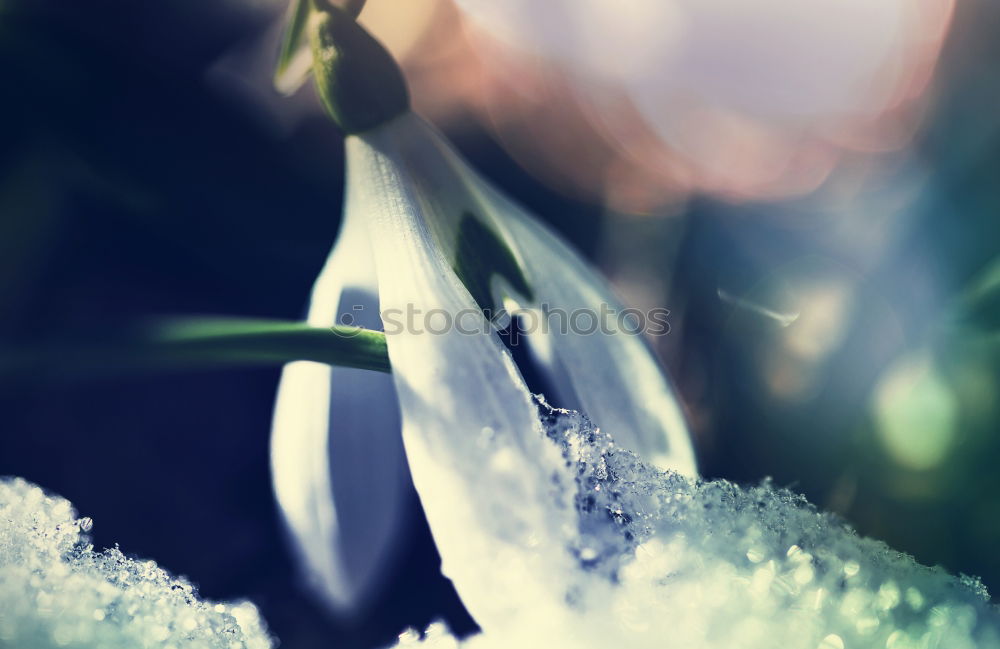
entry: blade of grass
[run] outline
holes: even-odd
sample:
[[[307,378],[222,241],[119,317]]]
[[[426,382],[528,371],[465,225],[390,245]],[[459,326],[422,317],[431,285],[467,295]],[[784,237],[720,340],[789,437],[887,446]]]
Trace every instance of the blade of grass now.
[[[65,378],[74,379],[120,373],[182,369],[204,369],[259,365],[276,365],[297,360],[307,360],[333,365],[385,372],[391,371],[386,348],[385,336],[380,332],[353,327],[339,326],[320,328],[297,322],[269,320],[194,317],[163,320],[122,333],[113,340],[84,343],[64,343],[36,348],[6,349],[0,356],[0,375],[54,379]]]

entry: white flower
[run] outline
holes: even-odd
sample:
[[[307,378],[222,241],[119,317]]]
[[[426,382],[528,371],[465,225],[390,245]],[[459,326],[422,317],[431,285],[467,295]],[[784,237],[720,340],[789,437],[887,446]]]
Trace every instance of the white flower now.
[[[398,116],[347,138],[347,194],[343,231],[314,291],[309,322],[329,326],[348,313],[361,325],[379,329],[375,305],[383,314],[412,311],[451,319],[454,326],[435,334],[407,327],[386,334],[393,376],[303,363],[290,364],[283,377],[274,421],[273,470],[278,501],[309,569],[333,605],[349,609],[373,593],[388,563],[406,493],[406,475],[399,438],[405,442],[407,462],[449,576],[480,625],[507,618],[511,598],[480,592],[490,570],[486,558],[509,550],[524,559],[503,577],[512,593],[528,584],[527,577],[542,566],[565,559],[551,555],[543,538],[564,534],[571,520],[558,521],[539,514],[548,508],[516,505],[571,498],[570,491],[551,483],[563,461],[542,436],[538,409],[509,353],[482,311],[512,300],[525,309],[545,304],[565,311],[623,309],[601,278],[552,232],[485,182],[422,120],[404,109]],[[661,467],[695,475],[695,462],[687,431],[673,391],[642,338],[628,333],[582,333],[554,328],[529,334],[530,346],[543,373],[555,389],[551,399],[576,403],[599,425],[618,432],[618,442]],[[337,61],[320,50],[318,59]],[[330,108],[338,116],[352,109]]]

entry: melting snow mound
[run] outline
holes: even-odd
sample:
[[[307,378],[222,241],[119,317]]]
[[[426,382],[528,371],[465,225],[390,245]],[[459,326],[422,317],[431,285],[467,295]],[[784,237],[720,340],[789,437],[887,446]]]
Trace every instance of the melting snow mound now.
[[[199,600],[191,583],[170,576],[152,561],[135,561],[124,556],[117,548],[95,553],[87,534],[93,522],[88,518],[78,519],[72,505],[63,498],[46,494],[42,489],[21,479],[0,479],[0,649],[271,649],[272,643],[254,606],[247,602],[220,604]]]
[[[535,629],[535,646],[568,649],[619,647],[626,649],[987,649],[1000,648],[1000,616],[978,579],[952,576],[939,568],[927,568],[881,542],[861,537],[837,517],[819,512],[802,497],[767,483],[746,488],[724,481],[698,481],[648,467],[579,414],[539,404],[548,437],[559,446],[577,486],[575,504],[579,529],[566,549],[598,593],[598,604],[567,587],[565,607],[576,610],[581,625],[590,627],[596,615],[607,619],[600,632],[566,645],[558,630]],[[459,642],[439,623],[422,634],[412,630],[402,633],[397,647],[494,649],[522,646],[526,630],[511,629],[511,638],[487,633]]]

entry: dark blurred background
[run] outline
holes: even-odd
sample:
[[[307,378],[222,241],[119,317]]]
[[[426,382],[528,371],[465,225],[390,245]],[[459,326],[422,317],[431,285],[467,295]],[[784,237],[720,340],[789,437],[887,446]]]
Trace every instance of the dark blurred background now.
[[[445,110],[431,105],[433,56],[409,64],[415,96],[479,170],[549,222],[606,270],[628,300],[671,308],[671,332],[658,346],[689,411],[703,475],[747,482],[770,476],[922,562],[981,576],[992,591],[1000,590],[1000,398],[1000,211],[1000,75],[996,74],[1000,8],[988,0],[966,0],[958,8],[916,137],[905,149],[834,176],[817,195],[738,201],[698,192],[642,210],[604,203],[534,172],[460,96]],[[343,167],[340,135],[316,110],[309,88],[288,100],[271,91],[268,77],[282,4],[210,0],[149,3],[4,0],[0,5],[0,68],[4,74],[0,150],[0,348],[32,348],[114,330],[143,317],[173,314],[226,314],[295,319],[303,314],[308,293],[338,229]],[[95,521],[95,543],[149,558],[192,579],[209,598],[251,598],[287,648],[383,646],[408,624],[420,627],[443,615],[459,631],[473,628],[447,583],[437,575],[437,560],[425,526],[416,523],[396,577],[370,615],[349,621],[325,614],[301,589],[276,516],[268,472],[268,434],[278,368],[78,378],[22,373],[0,376],[0,475],[20,475],[68,498]],[[853,186],[849,200],[835,189]],[[453,22],[454,11],[433,14]]]

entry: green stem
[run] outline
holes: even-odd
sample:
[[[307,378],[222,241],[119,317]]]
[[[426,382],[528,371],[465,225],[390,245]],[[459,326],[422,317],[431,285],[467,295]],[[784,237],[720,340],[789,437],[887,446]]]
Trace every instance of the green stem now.
[[[296,74],[293,70],[296,61],[300,56],[308,55],[308,44],[306,36],[306,28],[311,8],[311,0],[294,0],[289,8],[287,22],[279,55],[275,75],[275,84],[281,91],[290,92],[303,80],[304,76],[301,72]]]
[[[286,25],[280,50],[274,78],[275,86],[281,91],[289,94],[293,92],[304,82],[311,67],[311,54],[308,41],[307,26],[315,0],[292,0],[287,14]],[[359,16],[367,0],[323,0],[322,4],[333,6],[355,19]]]
[[[0,375],[16,374],[49,378],[77,378],[105,374],[148,370],[212,368],[257,365],[276,365],[297,360],[308,360],[332,365],[387,372],[391,371],[386,348],[385,336],[380,332],[344,326],[321,328],[297,322],[227,318],[174,318],[132,331],[109,342],[76,345],[64,344],[34,349],[7,350],[0,355]]]

